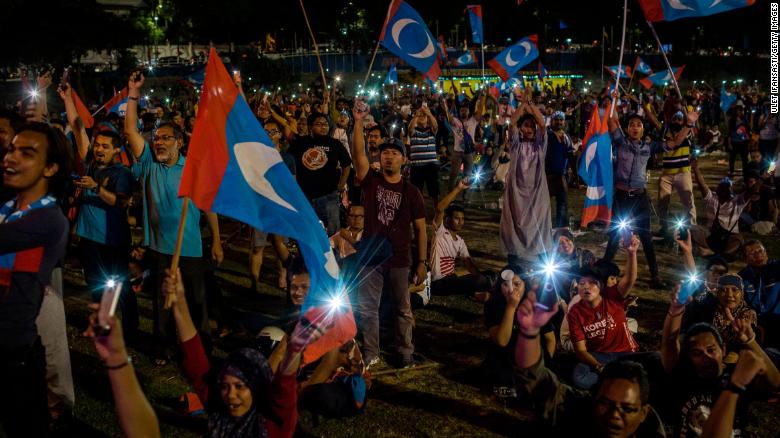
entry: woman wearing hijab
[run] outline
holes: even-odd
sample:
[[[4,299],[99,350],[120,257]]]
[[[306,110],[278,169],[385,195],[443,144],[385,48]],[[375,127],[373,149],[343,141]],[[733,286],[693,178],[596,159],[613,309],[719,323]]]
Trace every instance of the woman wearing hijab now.
[[[296,375],[305,346],[319,338],[324,332],[324,328],[302,317],[288,341],[288,349],[278,371],[274,376],[265,357],[257,349],[245,348],[232,352],[225,360],[221,368],[214,367],[209,362],[189,313],[180,274],[168,271],[162,290],[171,297],[173,313],[182,350],[184,372],[208,412],[208,436],[215,438],[230,437],[234,438],[251,437],[292,437],[297,421],[297,388]]]
[[[728,363],[736,362],[738,350],[740,343],[731,321],[736,320],[748,322],[755,331],[757,324],[757,313],[747,305],[744,299],[744,284],[740,276],[736,274],[726,274],[719,277],[717,291],[713,294],[709,294],[701,301],[690,304],[687,314],[683,321],[683,327],[686,329],[696,323],[705,322],[713,325],[722,336],[727,354],[724,360]]]

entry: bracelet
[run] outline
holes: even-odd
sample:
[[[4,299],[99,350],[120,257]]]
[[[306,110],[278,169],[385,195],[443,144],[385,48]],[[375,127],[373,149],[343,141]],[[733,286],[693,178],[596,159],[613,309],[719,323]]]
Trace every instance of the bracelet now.
[[[739,395],[745,393],[747,389],[746,387],[738,385],[734,383],[729,379],[727,383],[725,384],[723,390],[728,391]]]
[[[139,101],[140,97],[138,96],[128,96],[129,101],[130,100]]]
[[[747,345],[755,341],[756,341],[756,337],[755,332],[752,337],[748,340],[744,342],[743,341],[743,345]]]
[[[672,317],[675,317],[683,315],[685,312],[685,308],[683,307],[682,311],[681,311],[678,313],[672,313],[671,310],[667,312],[668,315]]]
[[[107,365],[105,366],[107,370],[113,371],[114,370],[118,370],[127,366],[131,364],[132,360],[131,356],[128,355],[126,361],[125,361],[118,365],[111,366]]]
[[[519,330],[520,331],[518,331],[521,336],[527,339],[535,339],[539,337],[540,335],[540,333],[538,332],[534,335],[529,335]]]

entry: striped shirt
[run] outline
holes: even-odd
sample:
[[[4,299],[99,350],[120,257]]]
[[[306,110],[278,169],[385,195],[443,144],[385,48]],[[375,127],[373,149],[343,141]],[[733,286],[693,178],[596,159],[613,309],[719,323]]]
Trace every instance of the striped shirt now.
[[[462,237],[458,236],[453,236],[442,223],[435,232],[434,242],[432,244],[432,261],[431,270],[432,280],[436,281],[449,275],[455,274],[455,263],[458,258],[463,259],[470,257],[466,244]]]
[[[665,175],[671,175],[681,173],[691,173],[690,161],[691,147],[692,144],[690,134],[678,148],[664,153],[663,156],[663,169],[662,173]],[[670,131],[666,131],[665,139],[671,139],[675,136]]]
[[[439,163],[437,156],[436,149],[435,135],[429,127],[422,131],[416,128],[410,137],[410,151],[409,158],[411,166],[421,166]]]

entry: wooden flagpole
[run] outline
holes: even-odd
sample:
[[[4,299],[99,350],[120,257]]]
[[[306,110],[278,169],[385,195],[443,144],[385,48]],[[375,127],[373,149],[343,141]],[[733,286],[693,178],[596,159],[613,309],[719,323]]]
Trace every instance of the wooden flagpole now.
[[[377,40],[377,43],[373,52],[373,54],[366,74],[363,81],[362,88],[365,92],[368,79],[372,70],[373,64],[375,60],[380,44],[380,40]]]
[[[177,233],[177,238],[171,263],[171,272],[175,274],[178,269],[182,246],[184,230],[185,226],[190,198],[186,196],[182,198],[183,202]],[[174,295],[168,294],[165,298],[164,308],[168,309],[172,306]]]
[[[682,99],[683,96],[680,90],[676,77],[672,68],[664,51],[660,40],[657,34],[651,21],[647,20],[647,23],[650,28],[653,35],[657,43],[662,56],[666,64],[668,71],[670,72],[671,78],[680,99]]]
[[[320,55],[317,43],[310,24],[303,2],[303,0],[299,0],[299,1],[310,36],[312,39],[316,57],[318,62],[322,78],[323,84],[323,91],[324,95],[328,93],[327,84],[325,73],[323,65],[321,61]]]

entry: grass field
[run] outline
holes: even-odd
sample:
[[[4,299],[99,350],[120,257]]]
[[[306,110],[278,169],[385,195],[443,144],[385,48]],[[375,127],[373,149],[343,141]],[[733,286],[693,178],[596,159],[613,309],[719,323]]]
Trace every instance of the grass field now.
[[[503,406],[480,388],[478,368],[484,356],[487,336],[482,317],[482,306],[464,297],[435,297],[430,305],[416,313],[415,343],[417,352],[440,365],[434,367],[398,373],[390,372],[376,377],[363,415],[347,419],[316,419],[302,412],[299,426],[300,436],[387,437],[416,436],[518,436],[528,428],[530,411]],[[77,270],[67,270],[66,307],[68,314],[68,331],[77,397],[75,412],[76,424],[68,436],[119,436],[119,431],[106,375],[94,352],[91,340],[79,337],[86,321],[88,300]],[[272,286],[276,284],[275,263],[271,251],[267,251],[261,293],[250,292],[246,266],[248,240],[237,239],[226,247],[226,260],[217,272],[232,316],[254,330],[264,326],[282,311],[284,293]],[[175,363],[156,368],[142,349],[133,352],[135,368],[147,396],[157,411],[164,437],[200,436],[205,427],[204,420],[180,416],[174,409],[175,400],[188,388]],[[462,234],[476,263],[483,269],[501,269],[505,260],[498,250],[499,210],[484,208],[497,200],[498,192],[468,192],[465,230]],[[633,292],[640,297],[636,316],[641,326],[637,339],[645,350],[657,349],[660,343],[660,331],[669,300],[669,292],[647,289],[649,276],[643,254],[639,254],[639,280]],[[751,410],[750,436],[774,437],[780,429],[780,407],[756,402]],[[657,248],[662,277],[670,284],[679,277],[680,259],[673,247]],[[598,257],[604,253],[605,235],[588,232],[577,239],[578,245],[591,249]],[[713,159],[703,159],[701,167],[713,185],[725,174],[725,166],[716,164]],[[143,328],[146,333],[151,333],[151,302],[148,296],[139,296]],[[216,342],[216,354],[221,355],[247,341],[248,337],[236,337]],[[569,197],[570,214],[580,218],[584,190],[573,190]],[[776,235],[763,238],[772,257],[780,257],[780,244]],[[658,171],[652,171],[649,180],[651,199],[656,200]],[[236,224],[225,221],[223,225],[223,237],[236,230]],[[697,213],[704,220],[702,205],[697,201]],[[671,211],[682,210],[674,198]],[[616,261],[622,267],[624,257],[621,250]]]

